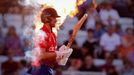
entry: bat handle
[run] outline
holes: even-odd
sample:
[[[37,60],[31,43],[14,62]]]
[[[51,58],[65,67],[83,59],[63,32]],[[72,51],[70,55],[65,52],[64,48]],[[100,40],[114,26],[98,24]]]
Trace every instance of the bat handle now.
[[[69,41],[67,45],[68,48],[70,48],[75,38],[77,33],[86,19],[87,19],[88,15],[89,14],[84,14],[84,16],[79,20],[77,24],[73,30],[73,32],[70,39],[69,40]]]
[[[70,48],[75,38],[73,36],[69,41],[67,45],[68,48]]]

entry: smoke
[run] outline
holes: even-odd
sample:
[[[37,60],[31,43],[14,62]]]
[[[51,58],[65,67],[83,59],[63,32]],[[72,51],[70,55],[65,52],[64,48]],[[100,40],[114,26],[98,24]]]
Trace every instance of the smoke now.
[[[25,54],[25,58],[29,61],[33,61],[36,57],[35,56],[35,52],[34,46],[35,48],[35,41],[34,43],[35,39],[35,34],[36,36],[35,32],[35,28],[36,22],[37,22],[41,21],[39,19],[39,15],[37,15],[41,12],[39,12],[41,9],[42,4],[40,4],[36,1],[38,0],[19,0],[19,2],[18,3],[22,6],[24,7],[24,12],[25,10],[26,14],[24,16],[24,22],[23,31],[23,35],[22,36],[24,41],[23,42],[25,47],[24,48]],[[37,51],[36,49],[36,53],[38,53],[40,52],[37,52],[38,50]],[[29,13],[26,12],[31,12]]]

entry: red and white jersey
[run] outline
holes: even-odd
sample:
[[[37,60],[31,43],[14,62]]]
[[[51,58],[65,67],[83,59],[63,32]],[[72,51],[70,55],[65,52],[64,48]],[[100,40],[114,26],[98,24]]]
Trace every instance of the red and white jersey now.
[[[40,58],[37,56],[40,56],[40,54],[44,53],[44,49],[46,53],[47,52],[55,52],[56,48],[56,36],[54,32],[50,32],[46,27],[46,25],[44,25],[39,31],[35,33],[34,42],[35,40],[35,47],[33,51],[34,51],[35,58],[33,63],[37,65],[38,64],[39,65],[40,64],[38,59]],[[46,62],[42,62],[40,63],[44,63]]]
[[[42,39],[41,40],[39,43],[40,48],[46,49],[47,52],[55,52],[56,48],[56,37],[55,33],[51,32],[47,29],[45,25],[41,28],[40,32],[44,35],[43,36],[40,34]]]

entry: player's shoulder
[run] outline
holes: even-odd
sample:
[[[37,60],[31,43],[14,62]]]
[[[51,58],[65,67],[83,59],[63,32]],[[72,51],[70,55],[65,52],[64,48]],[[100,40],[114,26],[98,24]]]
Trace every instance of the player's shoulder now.
[[[44,37],[47,37],[47,33],[46,32],[42,30],[39,30],[35,32],[36,34],[36,35]]]

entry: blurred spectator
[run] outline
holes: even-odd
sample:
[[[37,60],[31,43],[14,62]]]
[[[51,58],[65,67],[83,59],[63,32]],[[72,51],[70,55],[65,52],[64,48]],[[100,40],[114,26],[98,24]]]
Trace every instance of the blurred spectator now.
[[[3,22],[3,15],[4,14],[0,13],[0,24],[3,28],[4,27]]]
[[[133,17],[134,16],[133,13],[134,12],[133,7],[133,1],[131,0],[112,0],[113,6],[113,8],[117,10],[119,13],[121,17]],[[125,11],[124,12],[124,10],[125,10]]]
[[[71,59],[71,61],[70,65],[68,69],[68,71],[79,71],[80,67],[82,66],[82,62],[81,59],[77,59],[73,58],[75,59]]]
[[[126,29],[126,33],[122,38],[122,44],[120,48],[120,56],[123,57],[127,57],[129,53],[132,53],[130,52],[134,51],[134,41],[133,37],[134,39],[133,29],[132,28],[128,28]]]
[[[108,75],[118,75],[118,74],[114,65],[112,64],[114,59],[113,56],[109,56],[107,57],[106,58],[106,65],[105,63],[102,67],[102,71],[106,72],[107,74]]]
[[[27,61],[22,59],[21,61],[20,59],[19,66],[19,75],[28,75],[27,72],[28,70],[27,65]]]
[[[100,13],[100,18],[102,21],[102,22],[105,26],[110,25],[116,25],[118,21],[120,18],[120,17],[117,11],[113,9],[111,3],[107,2],[106,1],[105,8],[103,9],[101,9],[99,15]]]
[[[3,39],[4,41],[2,29],[0,26],[0,45],[1,43],[0,48],[0,56],[3,52],[4,43]]]
[[[7,26],[9,26],[13,25],[16,29],[18,35],[21,35],[22,33],[22,28],[21,27],[23,23],[22,16],[20,13],[20,8],[17,6],[13,6],[8,9],[8,13],[4,14],[4,19]]]
[[[133,59],[134,55],[134,51],[130,51],[132,52],[129,52],[127,56],[128,60],[132,63],[133,69],[134,67],[134,57]]]
[[[121,75],[134,75],[134,68],[132,66],[131,62],[127,60],[126,60],[123,62],[124,66],[121,71],[120,74]]]
[[[73,51],[70,57],[71,58],[81,58],[81,53],[79,48],[75,39],[74,38],[74,42],[72,44],[71,48],[73,48]],[[72,35],[73,31],[74,30],[70,30],[68,34],[69,35],[69,39],[64,42],[64,45],[67,45]]]
[[[92,4],[91,3],[87,11],[88,15],[88,16],[85,28],[86,28],[87,31],[90,27],[90,29],[95,29],[95,24],[97,20],[98,22],[99,18],[98,14],[96,10]]]
[[[28,27],[26,26],[32,26],[34,23],[33,22],[35,18],[35,14],[33,14],[33,7],[29,6],[27,6],[23,8],[22,11],[22,13],[23,17],[22,15],[23,19],[23,24],[22,28],[24,28],[24,29]]]
[[[134,20],[134,13],[133,15],[134,11],[134,1],[132,0],[127,0],[127,3],[129,11],[131,14],[130,18],[131,16]]]
[[[84,58],[84,57],[87,53],[85,49],[85,53],[86,53],[85,55],[82,49],[74,48],[72,53],[70,57],[71,58]],[[88,49],[87,50],[88,52]]]
[[[21,44],[20,37],[17,35],[16,30],[14,26],[10,26],[8,30],[7,35],[5,37],[5,47],[12,52],[14,56],[19,56],[23,55],[22,49],[21,48]]]
[[[112,2],[114,5],[121,6],[126,6],[126,1],[128,0],[112,0]]]
[[[114,27],[110,25],[110,26],[107,27],[107,32],[102,35],[100,41],[100,46],[102,47],[103,51],[102,53],[105,53],[101,55],[103,55],[107,54],[107,53],[115,55],[115,57],[117,57],[117,53],[120,45],[121,44],[121,40],[119,35],[114,32]]]
[[[80,50],[81,55],[81,59],[84,60],[85,56],[89,55],[89,50],[87,46],[83,45],[81,49]]]
[[[97,45],[97,41],[94,37],[94,33],[93,29],[89,29],[87,30],[88,36],[88,37],[86,41],[84,42],[83,46],[87,47],[88,50],[90,55],[93,56],[94,56],[94,52],[95,48]]]
[[[115,33],[116,33],[121,36],[123,36],[124,33],[123,32],[120,25],[118,23],[115,27]]]
[[[2,63],[1,66],[2,71],[2,75],[18,75],[18,71],[19,67],[18,63],[13,60],[12,52],[9,51],[8,54],[7,58],[8,56],[8,60]]]
[[[100,71],[99,68],[98,68],[94,65],[92,56],[88,55],[87,55],[84,60],[83,65],[80,69],[80,71],[91,71],[89,72],[93,71],[92,72]]]
[[[74,30],[70,30],[68,33],[69,35],[69,39],[64,42],[64,46],[65,44],[66,46],[71,38],[73,31]],[[77,41],[76,43],[75,38],[72,44],[71,48],[78,48]]]
[[[98,40],[99,41],[101,36],[103,36],[101,35],[105,33],[105,28],[104,30],[103,26],[101,22],[96,22],[94,32],[94,38]]]
[[[63,67],[59,66],[55,69],[55,74],[53,75],[62,75]]]
[[[23,52],[25,52],[29,50],[32,50],[33,49],[32,44],[32,42],[30,40],[26,39],[24,39],[23,42]],[[31,37],[31,39],[32,39],[32,38]]]
[[[14,14],[19,14],[20,12],[19,6],[14,6],[13,9]]]
[[[72,17],[68,15],[67,15],[66,19],[64,21],[62,27],[61,25],[61,29],[66,30],[68,32],[72,30],[78,21],[78,18],[76,16]]]
[[[29,27],[28,25],[28,27],[24,29],[23,36],[20,38],[22,38],[21,42],[22,40],[22,47],[24,52],[28,50],[32,50],[33,46],[34,46],[33,39],[35,31],[33,30],[35,30],[35,26],[31,26]]]
[[[105,9],[105,2],[103,0],[101,3],[97,5],[97,8],[96,8],[99,13],[100,11],[101,10]]]

